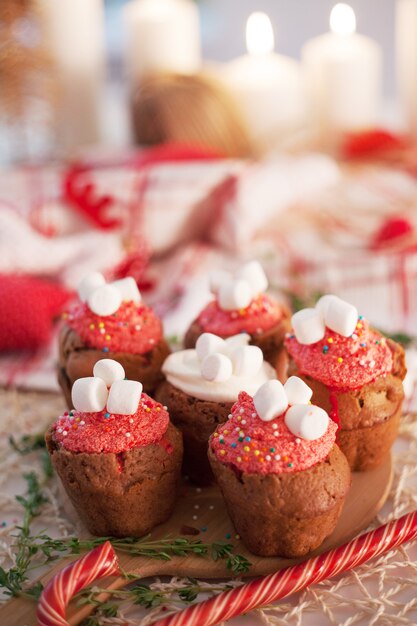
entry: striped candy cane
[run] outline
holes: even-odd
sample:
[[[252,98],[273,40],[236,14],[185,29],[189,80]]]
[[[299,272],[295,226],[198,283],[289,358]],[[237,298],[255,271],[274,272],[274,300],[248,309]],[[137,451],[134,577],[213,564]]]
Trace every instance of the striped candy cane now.
[[[69,602],[74,595],[97,579],[107,576],[120,574],[120,570],[117,556],[110,542],[105,542],[79,559],[60,571],[48,584],[41,595],[37,610],[38,626],[68,626],[68,622],[65,617],[66,609]]]
[[[187,608],[175,614],[154,622],[152,626],[211,626],[225,620],[286,597],[291,594],[302,590],[310,585],[349,570],[410,540],[417,538],[417,511],[405,515],[397,520],[384,525],[345,544],[299,564],[282,570],[274,574],[259,578],[234,589],[221,593],[210,599]]]

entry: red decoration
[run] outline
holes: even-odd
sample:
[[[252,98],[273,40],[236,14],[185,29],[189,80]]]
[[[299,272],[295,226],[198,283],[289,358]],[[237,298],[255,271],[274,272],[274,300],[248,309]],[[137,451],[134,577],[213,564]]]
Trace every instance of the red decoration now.
[[[49,583],[44,590],[39,601],[37,611],[38,626],[70,626],[65,616],[67,606],[72,597],[82,589],[98,579],[107,576],[121,574],[117,557],[111,544],[107,541],[60,571]]]
[[[371,245],[371,249],[376,250],[387,247],[392,244],[399,244],[404,238],[408,238],[414,231],[413,226],[407,218],[401,217],[390,217],[385,220],[374,236]]]
[[[128,161],[85,164],[75,164],[69,168],[64,176],[63,185],[63,198],[92,223],[96,227],[104,230],[116,228],[121,226],[121,220],[110,216],[111,209],[115,206],[114,198],[108,195],[98,196],[96,185],[88,179],[92,172],[110,167],[123,165],[128,168],[145,171],[147,167],[161,163],[202,160],[212,160],[222,158],[221,154],[207,148],[177,145],[169,143],[147,149],[140,152]]]
[[[96,187],[93,183],[88,181],[88,175],[90,168],[86,166],[80,166],[76,165],[69,169],[64,178],[64,198],[75,208],[86,217],[97,227],[103,229],[111,229],[120,225],[120,220],[109,217],[109,211],[114,203],[113,197],[107,196],[97,196]]]
[[[387,153],[400,151],[404,150],[408,147],[409,143],[406,138],[389,132],[383,129],[377,128],[357,133],[353,133],[346,135],[342,148],[342,156],[347,159],[364,159],[379,158]]]
[[[51,331],[53,319],[59,315],[64,305],[68,300],[71,294],[60,285],[44,280],[22,275],[0,275],[0,351],[30,349],[36,349],[48,342]]]

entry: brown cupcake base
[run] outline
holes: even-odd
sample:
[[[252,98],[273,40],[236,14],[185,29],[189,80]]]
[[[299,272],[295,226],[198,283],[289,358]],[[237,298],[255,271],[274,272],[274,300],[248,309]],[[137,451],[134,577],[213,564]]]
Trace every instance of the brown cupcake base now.
[[[325,461],[307,470],[285,474],[248,474],[237,471],[235,467],[226,465],[220,462],[209,447],[209,460],[223,495],[231,519],[245,546],[253,553],[260,556],[279,556],[287,558],[295,558],[304,556],[318,547],[333,532],[343,507],[345,496],[350,486],[351,476],[348,462],[336,444]]]
[[[265,360],[271,364],[276,369],[278,378],[285,383],[288,363],[287,353],[284,347],[284,341],[286,333],[290,331],[290,313],[285,307],[283,317],[277,325],[270,329],[260,334],[251,335],[250,343],[258,347],[262,350]],[[191,325],[187,331],[184,338],[184,344],[185,348],[194,348],[198,337],[205,331],[196,319]]]
[[[170,516],[175,505],[179,483],[182,458],[182,438],[180,433],[171,423],[160,443],[136,448],[118,454],[106,453],[96,454],[69,452],[55,441],[53,426],[46,433],[47,448],[54,466],[71,501],[84,524],[92,535],[121,537],[130,536],[140,537],[150,532],[153,527],[167,520]]]
[[[188,395],[168,382],[163,382],[155,393],[155,399],[162,404],[167,406],[172,422],[183,433],[184,450],[183,473],[189,477],[192,482],[200,486],[207,486],[215,480],[207,456],[209,438],[219,424],[224,423],[227,419],[233,403],[224,403],[201,400]]]
[[[367,428],[359,428],[351,430],[339,430],[337,436],[338,443],[347,460],[352,471],[368,471],[380,465],[390,450],[398,434],[402,410],[401,406],[390,418],[383,422]]]
[[[350,390],[331,389],[322,383],[299,371],[294,361],[290,360],[289,373],[301,377],[313,391],[312,402],[327,411],[340,425],[337,437],[338,444],[345,455],[353,471],[364,471],[372,469],[380,464],[390,449],[398,433],[404,395],[402,382],[406,373],[404,352],[401,346],[392,341],[387,341],[393,356],[393,368],[390,374],[379,377],[358,389]]]
[[[161,370],[164,360],[170,353],[170,349],[166,341],[162,339],[148,352],[144,354],[134,354],[119,352],[106,352],[88,347],[77,333],[65,324],[61,329],[59,339],[58,381],[64,394],[68,407],[73,408],[71,397],[72,384],[79,378],[92,376],[94,364],[99,360],[105,358],[110,358],[119,362],[124,368],[127,379],[142,382],[145,393],[152,395],[158,385],[163,379]]]

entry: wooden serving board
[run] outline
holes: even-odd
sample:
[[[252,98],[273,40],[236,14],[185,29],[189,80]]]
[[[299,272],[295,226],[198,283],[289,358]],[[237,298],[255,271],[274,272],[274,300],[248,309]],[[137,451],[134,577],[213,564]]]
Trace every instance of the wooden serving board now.
[[[257,557],[248,552],[238,538],[225,508],[219,489],[215,486],[201,489],[185,484],[172,517],[168,522],[156,528],[152,533],[152,539],[162,538],[168,534],[174,537],[181,535],[207,543],[218,541],[226,541],[234,544],[236,553],[246,556],[252,564],[246,576],[255,576],[269,574],[300,561],[277,558]],[[335,531],[314,554],[317,554],[347,542],[370,524],[387,499],[392,481],[392,466],[391,459],[389,455],[379,467],[371,471],[353,474],[352,486],[348,494],[342,514]],[[189,576],[199,578],[231,578],[232,574],[227,570],[224,561],[214,561],[193,555],[185,557],[175,557],[170,561],[163,561],[142,557],[134,557],[119,552],[120,563],[124,571],[137,574],[144,578],[157,575],[180,576]],[[36,625],[35,604],[31,601],[18,598],[10,601],[0,610],[0,624],[10,626],[32,626]],[[68,618],[71,625],[78,625],[91,611],[90,607],[78,608],[72,605],[68,612]],[[64,566],[79,557],[73,556],[61,560],[54,565],[49,572],[40,579],[44,585],[49,580]],[[120,577],[103,581],[100,586],[113,589],[125,586],[126,580]],[[199,533],[192,537],[186,527],[195,529]]]

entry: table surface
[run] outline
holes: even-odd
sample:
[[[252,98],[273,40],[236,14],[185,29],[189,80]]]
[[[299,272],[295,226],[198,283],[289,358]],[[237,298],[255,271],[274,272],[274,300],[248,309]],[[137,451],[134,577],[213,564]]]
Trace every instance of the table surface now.
[[[412,543],[375,560],[348,574],[321,583],[274,605],[230,621],[233,626],[255,626],[259,624],[302,624],[308,626],[324,625],[413,624],[417,623],[417,546]],[[22,511],[15,499],[15,494],[24,492],[25,486],[23,474],[27,471],[40,469],[39,455],[35,453],[22,457],[9,446],[8,439],[10,435],[17,437],[22,434],[42,432],[46,426],[64,408],[60,395],[0,390],[0,563],[2,567],[10,567],[13,557],[13,532],[21,519]],[[375,521],[375,525],[395,518],[415,508],[417,497],[417,416],[410,414],[403,417],[400,435],[394,447],[394,481],[388,501]],[[48,486],[48,495],[50,499],[36,525],[37,528],[47,528],[48,532],[56,536],[77,533],[80,529],[63,510],[57,483],[54,478]],[[151,614],[158,615],[161,609],[145,610],[125,603],[122,607],[122,616],[125,624],[147,624]],[[166,578],[159,580],[147,580],[152,587],[166,589],[180,586],[184,581]],[[103,624],[120,622],[102,620]],[[208,595],[212,584],[207,582]]]

